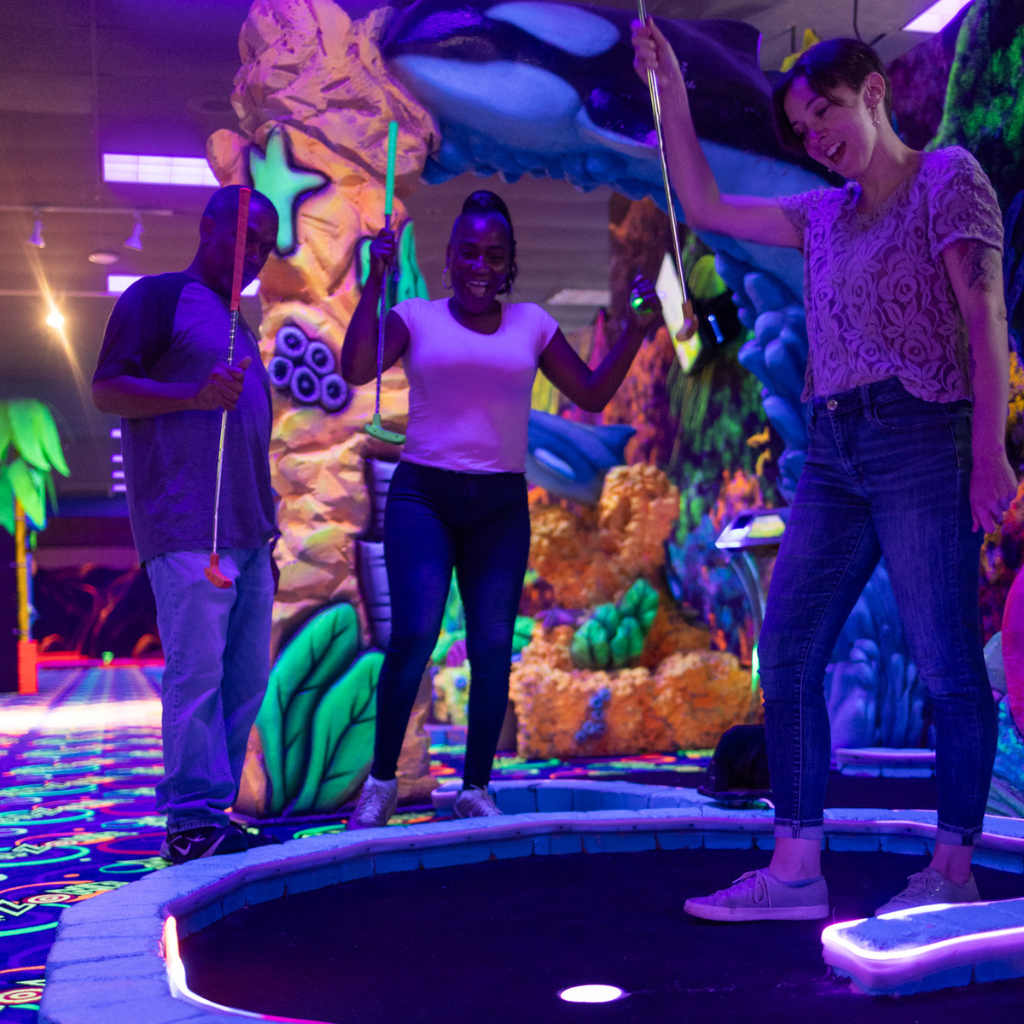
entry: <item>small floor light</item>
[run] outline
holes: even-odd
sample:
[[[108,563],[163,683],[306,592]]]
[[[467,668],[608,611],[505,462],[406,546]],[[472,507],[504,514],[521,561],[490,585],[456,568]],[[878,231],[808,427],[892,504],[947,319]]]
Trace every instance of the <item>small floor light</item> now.
[[[588,984],[568,988],[558,993],[561,999],[568,1002],[581,1003],[602,1003],[614,1001],[627,995],[622,989],[610,985],[596,984]]]
[[[37,214],[33,227],[32,233],[27,242],[28,245],[41,249],[45,247],[45,241],[43,237],[43,225],[42,221]]]
[[[125,247],[138,251],[143,251],[142,235],[144,230],[141,214],[136,211],[132,233],[127,240],[123,243]]]

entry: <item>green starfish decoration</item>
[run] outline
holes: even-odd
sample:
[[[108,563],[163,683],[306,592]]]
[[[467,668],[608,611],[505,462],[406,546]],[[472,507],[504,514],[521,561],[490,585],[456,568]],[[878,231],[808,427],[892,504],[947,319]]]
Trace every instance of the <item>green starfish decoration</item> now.
[[[312,195],[324,188],[330,182],[327,176],[319,172],[295,166],[292,161],[286,135],[281,127],[275,127],[270,134],[263,154],[256,145],[249,148],[249,170],[255,189],[268,197],[278,213],[279,223],[276,246],[277,253],[282,256],[290,255],[297,246],[296,219],[299,206]]]

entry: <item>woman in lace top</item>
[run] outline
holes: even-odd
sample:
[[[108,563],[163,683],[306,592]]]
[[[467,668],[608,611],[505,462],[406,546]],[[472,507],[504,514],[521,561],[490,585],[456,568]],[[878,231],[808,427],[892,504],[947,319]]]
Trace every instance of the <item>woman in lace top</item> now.
[[[762,243],[799,248],[804,254],[809,353],[803,399],[810,403],[809,450],[770,585],[758,652],[776,820],[776,844],[770,865],[709,896],[687,900],[686,911],[716,921],[825,917],[830,906],[819,858],[831,747],[822,680],[838,634],[880,558],[884,555],[911,653],[931,697],[936,738],[938,823],[934,858],[881,912],[931,903],[978,900],[970,865],[973,840],[981,831],[996,746],[997,718],[982,655],[978,594],[980,541],[1001,519],[1017,487],[1003,447],[1008,398],[1008,340],[1001,274],[1002,220],[992,187],[974,157],[957,146],[925,154],[906,147],[891,126],[891,87],[877,53],[857,40],[831,40],[809,49],[777,84],[773,97],[779,140],[847,179],[847,185],[779,199],[721,195],[697,140],[682,74],[671,48],[651,20],[633,24],[637,71],[655,70],[665,114],[666,149],[672,180],[691,227]]]

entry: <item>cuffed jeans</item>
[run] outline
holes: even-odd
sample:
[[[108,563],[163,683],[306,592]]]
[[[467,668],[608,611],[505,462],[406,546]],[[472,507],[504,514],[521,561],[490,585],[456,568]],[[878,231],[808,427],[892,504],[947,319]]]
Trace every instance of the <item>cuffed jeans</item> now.
[[[165,776],[156,788],[158,812],[166,814],[169,832],[204,826],[225,825],[240,782],[249,733],[261,705],[268,681],[271,617],[274,589],[268,546],[255,549],[220,550],[220,571],[232,581],[230,589],[215,588],[203,574],[210,560],[208,551],[173,551],[148,560],[146,566],[156,600],[158,625],[166,663],[162,681],[162,730]]]
[[[972,532],[969,491],[972,463],[970,402],[930,403],[910,395],[895,377],[813,400],[809,450],[771,580],[758,651],[777,837],[821,839],[831,746],[823,683],[826,666],[842,627],[882,555],[885,559],[909,648],[932,701],[935,727],[939,842],[969,846],[981,830],[997,743],[997,716],[984,664],[979,613],[979,560],[982,532]]]
[[[464,473],[401,462],[391,480],[385,514],[384,539],[392,618],[390,639],[378,684],[375,754],[371,773],[381,781],[394,778],[405,731],[420,681],[439,634],[454,567],[465,612],[467,649],[471,674],[464,780],[467,785],[486,787],[507,705],[514,626],[529,554],[530,525],[525,476],[519,473]]]

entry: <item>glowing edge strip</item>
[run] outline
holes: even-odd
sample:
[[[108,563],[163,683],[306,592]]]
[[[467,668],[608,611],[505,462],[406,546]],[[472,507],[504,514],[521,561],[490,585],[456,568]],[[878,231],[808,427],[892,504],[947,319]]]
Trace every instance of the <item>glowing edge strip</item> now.
[[[864,949],[850,941],[842,932],[868,920],[866,918],[829,925],[822,932],[823,955],[826,963],[849,970],[858,980],[869,984],[883,981],[891,985],[914,977],[919,978],[942,969],[973,962],[982,953],[987,960],[996,952],[1016,951],[1024,955],[1024,926],[1017,926],[949,938],[908,950],[890,951]],[[881,916],[881,920],[897,919],[945,910],[962,904],[937,904],[922,908],[912,908]],[[983,902],[976,906],[990,906],[992,902]]]
[[[192,992],[188,986],[184,964],[180,957],[176,921],[172,915],[165,919],[163,930],[163,953],[167,968],[168,983],[172,997],[191,1004],[205,1010],[228,1016],[259,1020],[281,1022],[285,1024],[327,1024],[324,1022],[303,1018],[295,1018],[259,1013],[226,1006],[206,999]]]

